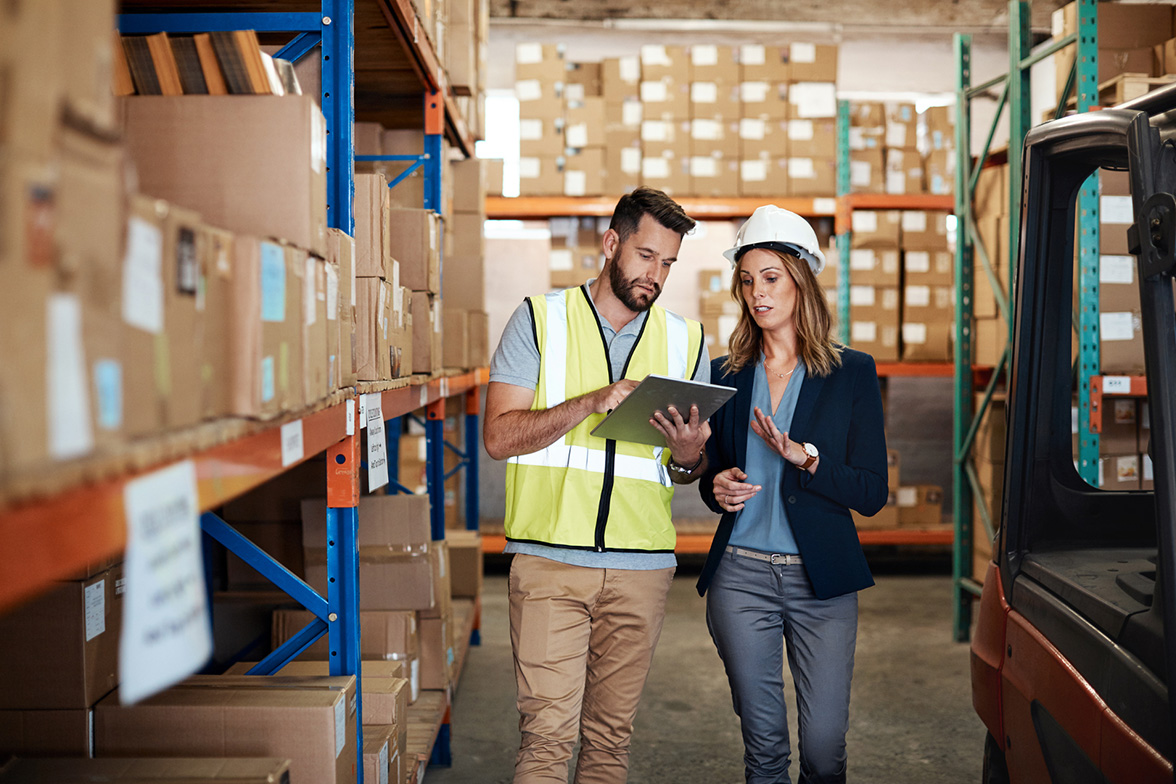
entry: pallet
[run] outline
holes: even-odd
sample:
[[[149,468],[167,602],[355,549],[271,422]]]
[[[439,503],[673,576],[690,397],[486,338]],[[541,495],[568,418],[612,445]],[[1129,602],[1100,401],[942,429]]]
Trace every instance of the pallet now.
[[[424,778],[434,746],[449,715],[451,696],[448,690],[421,690],[417,699],[408,709],[407,739],[405,753],[406,784],[419,784]]]
[[[1169,74],[1155,77],[1140,73],[1123,73],[1101,83],[1098,89],[1099,102],[1100,107],[1112,107],[1142,96],[1156,89],[1176,82],[1176,75]],[[1076,109],[1076,97],[1071,97],[1066,104],[1068,110]],[[1049,120],[1053,118],[1054,110],[1050,110],[1045,114]]]

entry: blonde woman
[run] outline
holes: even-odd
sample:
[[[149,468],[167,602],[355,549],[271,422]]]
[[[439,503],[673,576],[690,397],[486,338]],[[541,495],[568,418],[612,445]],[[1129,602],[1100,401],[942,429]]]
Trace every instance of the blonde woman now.
[[[857,625],[857,592],[874,584],[849,510],[872,516],[884,506],[888,493],[882,404],[875,364],[868,355],[834,343],[827,301],[816,279],[825,262],[813,230],[803,218],[773,205],[759,207],[738,233],[735,246],[724,254],[735,266],[731,293],[742,309],[726,356],[712,361],[713,382],[737,388],[736,398],[713,415],[700,491],[705,503],[722,516],[697,587],[707,599],[707,624],[726,669],[744,741],[746,781],[758,784],[789,782],[792,755],[783,687],[784,652],[797,687],[799,782],[845,782],[847,766],[845,742]]]

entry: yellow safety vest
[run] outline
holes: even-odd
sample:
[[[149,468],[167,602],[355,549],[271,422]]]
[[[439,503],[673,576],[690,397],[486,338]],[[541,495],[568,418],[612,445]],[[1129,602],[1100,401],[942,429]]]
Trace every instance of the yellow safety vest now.
[[[673,487],[666,465],[671,455],[667,448],[596,438],[589,433],[606,415],[593,413],[554,443],[541,451],[509,458],[506,476],[506,536],[508,540],[599,551],[673,552],[676,540],[670,509]],[[541,364],[532,410],[544,410],[614,382],[602,328],[584,286],[529,298]],[[692,379],[701,356],[703,340],[702,325],[654,305],[650,310],[625,366],[624,377],[639,380],[650,374]]]

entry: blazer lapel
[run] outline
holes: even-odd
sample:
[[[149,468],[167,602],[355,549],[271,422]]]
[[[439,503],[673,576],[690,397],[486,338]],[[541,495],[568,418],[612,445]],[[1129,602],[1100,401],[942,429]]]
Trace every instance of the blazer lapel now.
[[[811,415],[826,379],[805,375],[795,408],[789,434],[789,440],[801,442],[807,440],[810,433]]]
[[[756,365],[753,363],[739,371],[735,377],[736,395],[735,426],[733,430],[734,444],[734,452],[736,456],[736,465],[745,470],[746,466],[746,447],[752,408],[751,403]]]

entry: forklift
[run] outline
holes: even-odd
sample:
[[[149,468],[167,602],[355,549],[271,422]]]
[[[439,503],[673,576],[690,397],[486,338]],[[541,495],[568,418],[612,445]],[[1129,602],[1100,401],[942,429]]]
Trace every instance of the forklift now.
[[[984,784],[1173,783],[1175,708],[1167,689],[1176,673],[1176,316],[1173,285],[1176,252],[1176,84],[1112,108],[1064,118],[1036,127],[1026,136],[1023,153],[1022,215],[1010,369],[1008,374],[1004,488],[993,560],[987,567],[971,649],[972,703],[987,728],[983,759]],[[1127,237],[1139,287],[1154,490],[1104,490],[1085,482],[1079,474],[1071,446],[1072,336],[1076,203],[1081,184],[1098,169],[1128,171],[1134,220]]]

